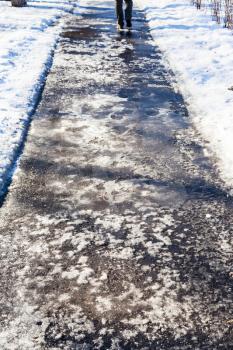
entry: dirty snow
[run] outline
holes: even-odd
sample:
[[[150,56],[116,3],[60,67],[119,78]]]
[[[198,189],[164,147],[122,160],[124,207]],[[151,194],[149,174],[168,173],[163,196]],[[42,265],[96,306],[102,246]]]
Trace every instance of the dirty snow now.
[[[208,142],[208,151],[217,157],[219,169],[224,180],[231,186],[233,185],[233,94],[231,88],[233,85],[233,40],[232,31],[225,29],[213,22],[210,15],[205,10],[197,11],[189,0],[137,0],[137,2],[145,11],[155,43],[164,53],[166,61],[173,70],[178,81],[179,88],[184,95],[195,124],[204,137]]]

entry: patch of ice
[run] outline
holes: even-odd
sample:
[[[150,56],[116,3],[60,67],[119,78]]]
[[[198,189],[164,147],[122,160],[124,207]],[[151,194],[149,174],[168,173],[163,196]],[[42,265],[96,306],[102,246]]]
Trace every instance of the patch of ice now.
[[[189,1],[183,0],[160,0],[156,1],[156,7],[154,0],[136,0],[140,7],[145,11],[154,41],[154,44],[159,46],[163,53],[165,65],[171,67],[175,74],[179,89],[185,98],[186,102],[194,123],[208,142],[208,147],[211,153],[218,157],[218,165],[223,179],[231,186],[233,186],[233,154],[232,150],[233,146],[233,92],[228,89],[232,86],[233,80],[233,72],[231,68],[233,64],[233,40],[231,31],[227,29],[222,28],[213,21],[210,15],[203,10],[197,11]]]

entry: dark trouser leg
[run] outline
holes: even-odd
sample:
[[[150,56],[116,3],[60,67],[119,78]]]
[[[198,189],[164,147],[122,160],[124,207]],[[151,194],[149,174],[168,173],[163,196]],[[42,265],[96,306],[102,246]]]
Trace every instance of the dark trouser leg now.
[[[131,22],[132,16],[133,1],[131,0],[125,0],[126,5],[125,14],[125,18],[127,22]]]
[[[123,0],[116,0],[116,10],[117,20],[119,25],[124,25],[124,21],[123,6]]]

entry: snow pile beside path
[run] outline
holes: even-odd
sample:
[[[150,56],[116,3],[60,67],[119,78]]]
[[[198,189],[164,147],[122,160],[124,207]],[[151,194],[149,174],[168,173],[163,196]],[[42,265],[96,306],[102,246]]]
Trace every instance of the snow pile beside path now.
[[[9,2],[0,1],[0,192],[4,190],[6,178],[14,160],[24,135],[24,133],[37,99],[43,79],[48,68],[51,57],[61,25],[54,26],[58,19],[67,12],[71,11],[73,7],[72,3],[68,1],[58,0],[52,1],[51,0],[29,2],[27,7],[23,8],[12,8]]]
[[[166,59],[176,75],[179,87],[185,98],[194,119],[194,123],[209,143],[211,149],[215,154],[219,161],[219,169],[224,180],[231,186],[233,185],[233,91],[230,89],[233,85],[233,40],[232,31],[222,28],[210,19],[212,18],[204,11],[198,11],[190,4],[189,0],[137,0],[139,6],[145,10],[146,14],[155,42],[161,49],[164,53]]]

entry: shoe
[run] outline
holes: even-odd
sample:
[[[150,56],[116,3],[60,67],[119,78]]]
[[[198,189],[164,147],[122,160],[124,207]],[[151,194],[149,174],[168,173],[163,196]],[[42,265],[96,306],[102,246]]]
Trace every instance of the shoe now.
[[[130,20],[129,20],[125,23],[127,23],[127,28],[129,31],[132,27],[132,24]]]
[[[124,24],[122,23],[118,23],[117,25],[117,29],[120,31],[124,29]]]

